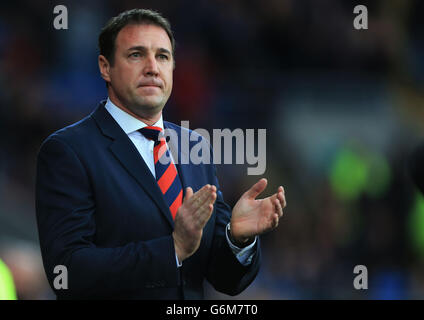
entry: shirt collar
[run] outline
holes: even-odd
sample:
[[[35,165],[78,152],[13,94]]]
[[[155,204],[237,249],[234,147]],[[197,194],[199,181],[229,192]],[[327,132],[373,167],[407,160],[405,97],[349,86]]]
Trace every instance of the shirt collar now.
[[[147,126],[149,126],[142,121],[137,119],[123,110],[118,107],[108,98],[105,107],[106,109],[120,126],[124,131],[127,135],[140,129]],[[162,115],[161,115],[159,120],[153,125],[159,127],[163,130],[164,129]]]

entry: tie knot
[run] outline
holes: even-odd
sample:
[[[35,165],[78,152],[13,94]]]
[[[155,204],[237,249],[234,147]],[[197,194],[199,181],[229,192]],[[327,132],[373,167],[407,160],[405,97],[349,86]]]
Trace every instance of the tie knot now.
[[[160,127],[152,126],[147,126],[138,130],[141,134],[142,134],[148,139],[155,141],[155,144],[159,143],[160,141],[159,137],[162,137],[162,130]]]

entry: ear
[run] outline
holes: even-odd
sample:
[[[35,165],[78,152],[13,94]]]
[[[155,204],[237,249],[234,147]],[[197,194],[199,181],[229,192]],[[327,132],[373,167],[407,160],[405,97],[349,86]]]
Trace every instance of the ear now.
[[[106,57],[102,55],[99,55],[98,60],[98,62],[100,73],[103,79],[107,82],[111,82],[110,75],[110,64]]]

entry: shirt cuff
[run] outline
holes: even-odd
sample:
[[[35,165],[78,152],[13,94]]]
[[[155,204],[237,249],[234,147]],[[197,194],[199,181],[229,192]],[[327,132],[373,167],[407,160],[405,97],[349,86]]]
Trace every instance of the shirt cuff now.
[[[254,255],[256,251],[255,246],[257,239],[257,235],[254,240],[251,244],[246,247],[242,248],[240,248],[233,244],[229,238],[228,232],[229,228],[229,222],[226,227],[226,238],[229,245],[232,251],[240,263],[245,266],[250,265]]]

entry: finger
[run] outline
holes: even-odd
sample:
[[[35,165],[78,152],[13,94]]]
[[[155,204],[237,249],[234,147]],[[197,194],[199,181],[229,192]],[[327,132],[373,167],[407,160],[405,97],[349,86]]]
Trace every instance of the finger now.
[[[204,186],[199,190],[195,193],[194,194],[189,200],[187,204],[190,205],[194,205],[194,204],[199,202],[199,199],[203,199],[202,198],[207,192],[210,187],[210,185],[208,184]]]
[[[199,197],[195,202],[193,205],[193,209],[196,210],[206,205],[210,202],[211,202],[211,198],[213,194],[217,195],[216,194],[213,190],[212,186],[208,185],[208,187],[205,192],[201,195]]]
[[[185,196],[183,202],[184,203],[188,201],[193,195],[193,191],[191,187],[187,187],[186,190]]]
[[[278,226],[279,218],[277,214],[274,214],[272,218],[271,227],[272,228],[276,228]]]
[[[203,228],[206,224],[207,222],[210,218],[213,211],[213,204],[211,203],[202,207],[198,210],[198,218],[196,219],[199,228]]]
[[[198,219],[202,219],[202,215],[203,216],[208,214],[209,206],[212,206],[212,209],[217,196],[216,192],[211,192],[211,193],[203,203],[198,207],[196,212],[195,213]]]
[[[277,198],[275,201],[276,210],[276,214],[277,213],[279,218],[282,217],[283,213],[282,206],[279,200]]]
[[[244,196],[250,199],[255,199],[260,193],[264,191],[267,185],[267,179],[263,178],[262,178],[247,191],[244,194]]]
[[[211,185],[205,194],[200,197],[200,198],[202,201],[202,205],[207,202],[212,202],[212,203],[216,200],[217,196],[217,190],[216,186],[212,185]]]
[[[214,205],[213,204],[216,198],[216,192],[212,191],[213,189],[214,188],[210,188],[210,192],[209,193],[205,193],[198,198],[195,202],[190,205],[190,213],[195,221],[203,221],[203,216],[208,214],[207,213],[204,209],[210,204]]]
[[[209,205],[202,207],[201,212],[202,210],[201,214],[197,220],[198,222],[198,227],[200,228],[204,228],[204,227],[209,220],[213,211],[213,204],[209,204]]]
[[[287,204],[286,201],[284,193],[280,192],[277,195],[277,199],[278,199],[283,209],[284,208],[285,208]]]

